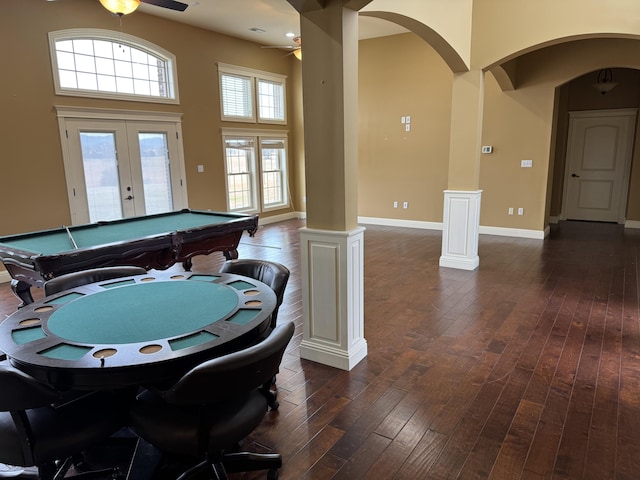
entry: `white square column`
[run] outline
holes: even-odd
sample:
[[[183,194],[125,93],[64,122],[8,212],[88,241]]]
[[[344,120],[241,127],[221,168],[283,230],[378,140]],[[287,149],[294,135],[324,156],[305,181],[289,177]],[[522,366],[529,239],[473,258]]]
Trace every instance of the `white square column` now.
[[[439,266],[467,270],[475,270],[479,265],[478,246],[481,196],[482,190],[474,191],[461,191],[445,190],[444,195],[444,203],[442,249]]]
[[[345,370],[350,370],[367,355],[367,345],[364,335],[363,287],[364,279],[364,227],[359,227],[350,231],[333,231],[304,228],[300,229],[301,255],[302,259],[303,337],[300,347],[300,357]]]

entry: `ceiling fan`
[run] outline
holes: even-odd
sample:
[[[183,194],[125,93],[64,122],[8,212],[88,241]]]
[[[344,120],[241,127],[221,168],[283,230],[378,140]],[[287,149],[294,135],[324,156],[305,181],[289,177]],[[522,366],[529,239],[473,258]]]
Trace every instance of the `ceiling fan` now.
[[[187,4],[173,0],[99,0],[103,7],[112,13],[120,16],[129,14],[136,10],[140,3],[144,3],[169,9],[179,11],[184,11],[188,6]]]
[[[301,36],[297,36],[291,39],[297,46],[287,45],[274,45],[262,46],[262,48],[271,48],[288,49],[293,50],[286,55],[294,55],[300,61],[302,57],[301,44]]]
[[[123,16],[134,12],[139,7],[140,3],[143,3],[169,9],[182,12],[186,10],[189,5],[188,4],[173,0],[99,0],[103,7],[114,15]],[[56,0],[46,0],[50,2]]]

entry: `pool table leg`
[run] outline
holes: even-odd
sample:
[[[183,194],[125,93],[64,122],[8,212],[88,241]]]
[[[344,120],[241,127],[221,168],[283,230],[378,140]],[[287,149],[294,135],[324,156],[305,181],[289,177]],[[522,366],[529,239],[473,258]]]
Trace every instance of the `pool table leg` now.
[[[223,252],[224,256],[225,256],[226,260],[233,260],[238,258],[238,253],[237,249],[233,249],[231,250],[227,250]]]
[[[21,300],[21,304],[17,308],[21,308],[29,304],[34,302],[31,292],[31,285],[28,283],[20,280],[12,279],[11,282],[11,288],[15,296]]]
[[[238,253],[237,249],[231,249],[229,250],[225,250],[224,249],[223,254],[226,260],[233,260],[238,258]],[[192,269],[192,261],[191,257],[184,260],[183,259],[182,264],[185,271],[191,271]]]

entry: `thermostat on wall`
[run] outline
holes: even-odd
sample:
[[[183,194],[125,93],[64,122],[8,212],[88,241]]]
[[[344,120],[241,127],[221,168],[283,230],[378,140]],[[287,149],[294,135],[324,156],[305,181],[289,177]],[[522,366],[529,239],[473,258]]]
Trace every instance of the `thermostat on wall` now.
[[[491,154],[493,150],[493,147],[491,146],[482,146],[482,153],[485,154]]]

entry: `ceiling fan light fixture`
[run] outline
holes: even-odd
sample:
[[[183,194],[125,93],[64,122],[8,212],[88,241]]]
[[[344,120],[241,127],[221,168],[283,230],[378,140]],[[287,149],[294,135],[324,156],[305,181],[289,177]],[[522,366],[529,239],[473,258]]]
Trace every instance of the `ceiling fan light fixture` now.
[[[112,13],[120,16],[129,14],[133,12],[137,9],[140,4],[140,0],[99,0],[103,7]]]
[[[606,68],[599,71],[597,78],[597,82],[593,85],[595,89],[603,95],[604,95],[610,91],[616,86],[617,86],[617,82],[613,82],[613,76],[612,72],[610,68]]]
[[[302,58],[302,53],[301,48],[299,48],[293,51],[293,55],[299,60],[303,59]]]

